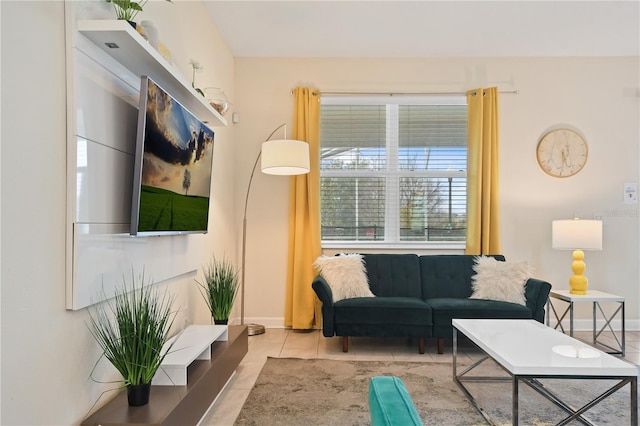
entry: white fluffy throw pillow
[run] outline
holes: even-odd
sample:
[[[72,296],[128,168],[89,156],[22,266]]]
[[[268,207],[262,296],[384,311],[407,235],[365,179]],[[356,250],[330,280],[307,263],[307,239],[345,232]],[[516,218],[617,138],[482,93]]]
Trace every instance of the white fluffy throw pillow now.
[[[338,256],[321,256],[316,259],[313,265],[327,282],[331,288],[334,302],[347,298],[364,297],[376,297],[370,290],[364,263],[362,256],[358,254],[341,254]]]
[[[476,299],[484,299],[511,302],[520,304],[526,306],[525,291],[525,286],[526,282],[532,275],[532,269],[527,262],[507,262],[499,261],[492,257],[484,256],[477,256],[475,259],[475,264],[473,268],[476,273],[472,278],[472,283],[473,293],[471,298]]]

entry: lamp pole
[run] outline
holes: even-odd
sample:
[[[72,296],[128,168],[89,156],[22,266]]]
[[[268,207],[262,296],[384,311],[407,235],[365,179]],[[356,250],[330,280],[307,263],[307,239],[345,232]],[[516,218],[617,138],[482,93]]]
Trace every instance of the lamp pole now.
[[[242,250],[242,254],[241,271],[242,275],[241,286],[242,293],[241,304],[241,325],[244,325],[244,312],[245,290],[245,269],[246,247],[246,234],[247,212],[249,196],[252,182],[257,166],[262,154],[262,150],[260,150],[253,166],[246,193],[244,208],[243,225]],[[265,326],[258,324],[248,324],[248,335],[257,335],[265,333]],[[266,139],[265,142],[270,140],[270,139],[275,133],[275,132],[284,127],[284,137],[286,140],[286,123],[283,123],[274,130],[271,133]]]

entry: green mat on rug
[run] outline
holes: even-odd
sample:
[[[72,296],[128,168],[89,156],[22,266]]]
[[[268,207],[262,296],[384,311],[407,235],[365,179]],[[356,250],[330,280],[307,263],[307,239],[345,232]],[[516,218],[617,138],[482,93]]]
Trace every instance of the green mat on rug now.
[[[349,361],[318,359],[268,358],[234,425],[304,426],[319,425],[366,425],[370,423],[368,408],[368,387],[371,376],[390,375],[400,377],[405,384],[425,425],[482,425],[487,424],[452,379],[451,363],[374,361]],[[466,383],[472,394],[489,415],[500,424],[511,425],[511,382],[485,383]],[[555,424],[566,417],[564,412],[522,383],[520,389],[520,425],[542,425]],[[588,411],[587,417],[598,425],[630,425],[630,400],[629,385]],[[614,381],[561,380],[543,380],[544,385],[574,405],[581,406],[615,383]],[[477,368],[479,375],[498,375],[506,377],[506,373],[491,361]]]

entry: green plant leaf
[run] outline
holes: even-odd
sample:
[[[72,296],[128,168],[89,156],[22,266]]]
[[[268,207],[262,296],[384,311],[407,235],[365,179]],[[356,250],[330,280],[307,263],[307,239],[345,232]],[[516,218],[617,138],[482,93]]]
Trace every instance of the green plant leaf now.
[[[173,299],[165,290],[162,294],[152,286],[153,282],[147,282],[143,273],[137,279],[132,271],[132,278],[130,284],[125,280],[113,299],[101,303],[89,310],[90,324],[90,331],[103,352],[103,356],[121,373],[125,385],[138,385],[150,382],[167,354],[171,349],[172,344],[163,353],[162,348],[169,339],[169,333],[177,312],[172,312]]]
[[[225,258],[221,260],[213,257],[209,264],[203,268],[205,282],[203,283],[196,281],[199,286],[199,290],[207,305],[214,320],[224,320],[228,319],[236,297],[239,286],[238,272],[231,262]]]
[[[132,0],[104,0],[108,3],[113,3],[117,18],[130,21],[133,21],[135,17],[138,13],[142,11],[148,0],[142,0],[138,1]],[[170,3],[174,3],[170,0],[165,0]]]

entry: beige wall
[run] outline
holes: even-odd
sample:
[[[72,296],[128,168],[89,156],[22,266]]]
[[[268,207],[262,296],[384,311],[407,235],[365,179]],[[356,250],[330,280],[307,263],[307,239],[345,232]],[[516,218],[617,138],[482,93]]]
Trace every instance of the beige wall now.
[[[151,1],[139,19],[154,19],[181,72],[190,79],[189,57],[199,60],[206,68],[197,77],[198,86],[223,86],[240,116],[240,123],[216,131],[211,221],[203,262],[210,252],[240,256],[241,216],[249,174],[262,142],[275,127],[292,119],[291,88],[304,84],[326,90],[445,91],[497,84],[506,89],[517,88],[520,94],[501,96],[502,173],[501,178],[504,253],[511,259],[528,259],[537,267],[539,277],[561,284],[569,273],[570,253],[550,250],[550,221],[579,214],[587,218],[599,213],[605,220],[605,250],[586,254],[592,287],[627,296],[632,327],[638,328],[638,207],[621,204],[623,182],[638,182],[638,59],[519,59],[427,60],[233,59],[199,2],[179,1],[172,4]],[[2,70],[1,89],[1,256],[1,424],[77,424],[87,413],[105,387],[92,382],[89,375],[99,354],[86,326],[87,310],[72,312],[64,310],[64,228],[66,207],[64,5],[62,1],[22,2],[0,1]],[[288,178],[256,174],[250,200],[247,263],[247,319],[282,327],[286,263]],[[591,154],[586,168],[576,177],[564,180],[552,179],[537,169],[534,150],[538,138],[548,126],[565,122],[580,128],[587,136]],[[167,287],[177,295],[182,317],[194,323],[208,322],[208,313],[193,286],[192,276],[171,281]],[[107,365],[96,371],[100,378],[115,376]]]
[[[88,413],[103,391],[114,387],[93,382],[89,376],[99,356],[99,351],[86,326],[87,310],[65,311],[65,219],[66,197],[65,40],[64,36],[65,8],[76,7],[80,13],[112,19],[111,6],[104,2],[18,1],[1,1],[2,100],[2,154],[1,163],[2,185],[1,246],[2,253],[1,292],[2,322],[1,385],[2,425],[77,425]],[[160,38],[172,51],[174,63],[189,82],[191,77],[190,57],[196,59],[205,67],[195,80],[200,87],[221,86],[233,98],[234,60],[200,1],[160,2],[151,1],[137,20],[152,19],[160,31]],[[215,129],[214,180],[212,191],[210,225],[200,263],[204,263],[212,252],[235,256],[234,161],[233,127]],[[192,274],[169,281],[166,286],[177,298],[180,327],[186,322],[209,323],[209,314],[195,287]],[[109,363],[98,364],[94,377],[100,380],[114,380],[119,377]],[[98,406],[114,394],[110,392],[98,401]]]
[[[535,266],[537,277],[548,280],[557,288],[567,288],[572,253],[551,250],[551,220],[577,216],[585,218],[604,217],[604,251],[586,253],[587,272],[592,288],[622,295],[627,298],[628,326],[640,329],[638,206],[622,204],[623,184],[639,180],[639,57],[628,58],[398,59],[284,59],[236,58],[236,109],[242,120],[236,127],[237,144],[240,149],[235,178],[241,189],[246,184],[252,162],[262,140],[281,122],[292,123],[293,101],[290,91],[297,86],[311,86],[327,91],[362,91],[423,92],[456,91],[496,85],[503,90],[518,89],[518,94],[500,94],[500,206],[503,253],[511,260],[527,260]],[[255,179],[250,201],[247,261],[247,317],[278,327],[283,324],[286,271],[287,179],[259,174]],[[565,123],[577,127],[586,135],[590,153],[586,167],[576,176],[566,179],[550,178],[537,165],[535,150],[538,139],[550,126]],[[241,193],[236,191],[236,209],[242,204]],[[589,327],[588,320],[577,325]],[[583,319],[588,310],[578,312]]]

